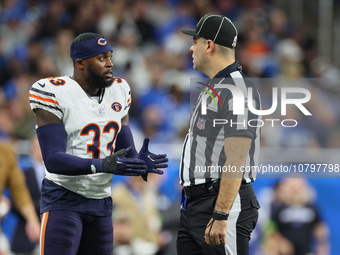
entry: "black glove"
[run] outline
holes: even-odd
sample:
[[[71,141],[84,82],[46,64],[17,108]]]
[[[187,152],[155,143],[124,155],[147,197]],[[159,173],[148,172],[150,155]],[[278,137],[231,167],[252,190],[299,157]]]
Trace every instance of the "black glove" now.
[[[167,168],[168,164],[165,163],[168,162],[168,159],[164,153],[160,154],[156,154],[149,152],[148,148],[149,140],[148,138],[145,138],[143,144],[142,148],[138,154],[138,159],[140,159],[144,161],[147,168],[145,173],[141,175],[144,181],[147,181],[148,172],[149,173],[163,174],[164,172],[161,170],[156,169],[158,168]]]
[[[131,150],[131,146],[127,149],[122,149],[109,156],[105,157],[103,161],[103,168],[104,172],[109,173],[115,174],[116,175],[135,176],[139,176],[146,173],[147,169],[147,167],[143,160],[136,158],[127,158],[125,157],[129,152]]]

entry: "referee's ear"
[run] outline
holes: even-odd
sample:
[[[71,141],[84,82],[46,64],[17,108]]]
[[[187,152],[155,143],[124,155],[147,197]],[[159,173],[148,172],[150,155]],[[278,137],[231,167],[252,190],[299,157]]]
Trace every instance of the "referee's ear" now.
[[[207,54],[210,54],[214,52],[215,50],[216,52],[216,44],[210,39],[208,39],[206,40],[207,44]]]

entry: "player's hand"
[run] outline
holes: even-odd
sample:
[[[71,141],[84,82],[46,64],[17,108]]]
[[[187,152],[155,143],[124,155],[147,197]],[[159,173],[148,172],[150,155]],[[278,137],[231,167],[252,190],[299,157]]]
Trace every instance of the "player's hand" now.
[[[136,158],[127,158],[125,157],[129,152],[131,150],[131,146],[127,149],[122,149],[107,157],[103,160],[103,168],[106,173],[111,173],[116,175],[135,176],[139,176],[146,173],[147,166],[146,165],[143,160]]]
[[[226,237],[228,226],[228,220],[218,220],[210,219],[205,231],[205,241],[207,244],[218,245],[225,245],[226,243]]]
[[[147,170],[146,173],[141,175],[144,181],[147,181],[147,177],[148,173],[162,174],[164,173],[163,171],[158,169],[159,168],[167,168],[169,164],[165,163],[168,162],[168,158],[167,158],[166,154],[162,153],[163,154],[155,154],[150,152],[148,148],[149,143],[149,139],[145,137],[142,148],[138,154],[138,158],[144,161],[146,166],[147,166]]]

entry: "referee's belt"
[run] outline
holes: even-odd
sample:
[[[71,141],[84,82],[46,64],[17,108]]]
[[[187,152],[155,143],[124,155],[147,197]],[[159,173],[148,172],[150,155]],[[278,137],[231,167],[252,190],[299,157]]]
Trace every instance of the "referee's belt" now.
[[[194,197],[209,193],[215,193],[219,191],[220,185],[220,180],[213,180],[215,181],[205,182],[207,183],[191,186],[187,186],[183,188],[184,192],[186,197]],[[248,185],[248,183],[244,180],[242,180],[242,185]]]
[[[194,197],[202,195],[208,193],[218,192],[219,190],[220,184],[220,180],[216,180],[214,181],[206,182],[206,183],[193,186],[188,186],[183,188],[186,197]]]

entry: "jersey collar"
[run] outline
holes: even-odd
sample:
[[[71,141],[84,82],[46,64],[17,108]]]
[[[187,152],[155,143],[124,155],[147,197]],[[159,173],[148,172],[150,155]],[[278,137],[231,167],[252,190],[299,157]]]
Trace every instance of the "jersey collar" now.
[[[234,63],[228,66],[217,73],[213,78],[223,78],[227,76],[231,73],[235,71],[240,71],[242,70],[242,66],[240,65],[238,61],[235,61]]]

